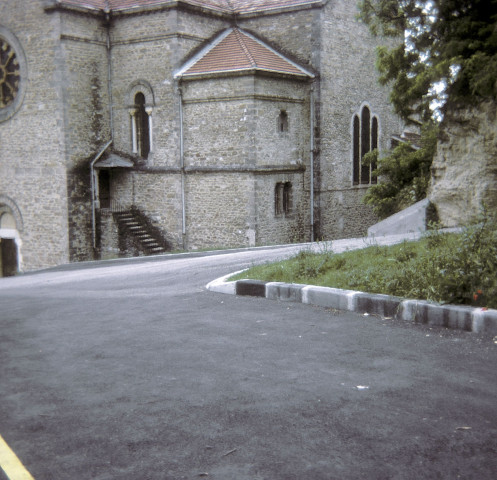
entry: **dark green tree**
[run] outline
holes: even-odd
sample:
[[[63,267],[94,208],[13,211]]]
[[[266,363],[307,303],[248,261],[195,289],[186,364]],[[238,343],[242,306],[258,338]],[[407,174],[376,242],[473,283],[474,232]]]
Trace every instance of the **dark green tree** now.
[[[431,175],[430,170],[434,154],[436,150],[438,126],[435,122],[426,122],[421,129],[421,139],[416,146],[409,142],[401,143],[385,156],[378,160],[378,151],[375,150],[365,155],[363,162],[368,163],[377,161],[378,167],[374,173],[383,181],[369,188],[363,200],[372,206],[374,211],[380,218],[384,218],[426,197]]]
[[[401,40],[391,48],[385,46],[378,49],[377,65],[381,83],[391,85],[391,100],[396,112],[406,120],[416,118],[425,121],[432,117],[434,104],[474,104],[483,99],[496,98],[497,65],[497,0],[361,0],[359,4],[360,17],[370,28],[373,33]]]
[[[400,144],[384,158],[377,159],[379,165],[377,172],[381,183],[370,188],[364,201],[372,206],[381,219],[423,198],[426,194],[430,179],[430,169],[436,146],[438,128],[434,120],[439,120],[445,110],[454,106],[475,105],[490,98],[495,101],[497,92],[497,0],[361,0],[359,4],[360,17],[370,28],[373,34],[393,38],[389,45],[378,48],[377,57],[377,67],[380,73],[380,83],[391,87],[390,99],[396,112],[407,122],[420,121],[424,124],[419,150],[407,144]],[[378,153],[374,152],[363,160],[370,163]]]

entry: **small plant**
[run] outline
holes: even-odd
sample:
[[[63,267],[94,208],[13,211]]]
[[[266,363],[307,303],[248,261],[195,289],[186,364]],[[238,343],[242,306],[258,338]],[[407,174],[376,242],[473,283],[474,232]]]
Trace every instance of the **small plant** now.
[[[452,303],[497,308],[497,221],[494,215],[483,214],[478,223],[465,228],[461,234],[445,233],[435,230],[430,231],[419,242],[405,242],[389,247],[375,245],[363,249],[336,254],[331,252],[315,253],[309,250],[302,251],[287,261],[266,265],[244,272],[243,278],[255,278],[268,281],[280,281],[290,283],[303,283],[386,294],[410,298],[433,300],[442,303]]]

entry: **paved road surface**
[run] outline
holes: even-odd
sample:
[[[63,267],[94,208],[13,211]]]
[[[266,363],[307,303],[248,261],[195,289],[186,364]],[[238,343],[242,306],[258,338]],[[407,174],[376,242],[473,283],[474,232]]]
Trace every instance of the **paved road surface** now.
[[[284,250],[260,250],[222,255],[131,261],[0,279],[0,433],[36,480],[159,480],[168,479],[279,480],[364,479],[494,479],[497,471],[497,346],[492,340],[469,333],[441,330],[309,306],[212,293],[204,289],[208,281],[261,260],[284,255]]]

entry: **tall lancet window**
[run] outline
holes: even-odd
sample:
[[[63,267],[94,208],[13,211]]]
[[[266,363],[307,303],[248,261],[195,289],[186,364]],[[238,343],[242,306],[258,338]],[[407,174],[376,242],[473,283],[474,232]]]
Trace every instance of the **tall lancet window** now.
[[[150,121],[145,104],[145,97],[143,93],[139,92],[135,95],[134,101],[135,105],[134,121],[135,123],[134,134],[135,138],[133,143],[134,149],[134,153],[136,153],[143,158],[147,158],[150,152],[150,130],[149,125]]]
[[[353,118],[352,151],[353,149],[353,185],[377,183],[377,178],[373,173],[377,166],[375,161],[368,165],[363,165],[363,159],[366,154],[375,149],[378,149],[379,143],[379,122],[377,117],[373,115],[368,107],[364,106],[359,114],[355,114]]]

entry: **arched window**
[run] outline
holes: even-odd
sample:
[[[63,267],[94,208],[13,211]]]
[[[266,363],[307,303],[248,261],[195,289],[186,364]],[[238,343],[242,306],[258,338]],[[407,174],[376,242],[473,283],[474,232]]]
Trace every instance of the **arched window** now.
[[[278,182],[275,186],[275,215],[278,216],[287,215],[291,214],[293,208],[292,187],[291,182]]]
[[[371,135],[371,150],[379,149],[378,148],[379,131],[378,125],[378,121],[377,117],[374,116],[372,120]],[[376,162],[373,162],[371,166],[371,183],[374,183],[373,184],[377,183],[377,177],[372,173],[376,170],[377,166]]]
[[[353,126],[353,181],[354,185],[359,184],[360,182],[361,161],[360,146],[360,120],[358,115],[354,115]]]
[[[149,118],[145,105],[145,97],[143,93],[139,92],[135,95],[134,104],[135,102],[135,114],[136,136],[136,153],[143,158],[147,158],[150,151],[150,141]]]
[[[278,119],[278,130],[280,133],[284,132],[288,132],[288,115],[286,111],[285,110],[281,110]]]
[[[371,114],[369,107],[364,106],[359,114],[355,114],[353,118],[352,150],[353,150],[353,185],[376,183],[377,179],[372,173],[376,168],[376,163],[374,162],[370,165],[363,165],[362,162],[365,155],[369,152],[378,148],[379,140],[379,129],[378,118]]]

